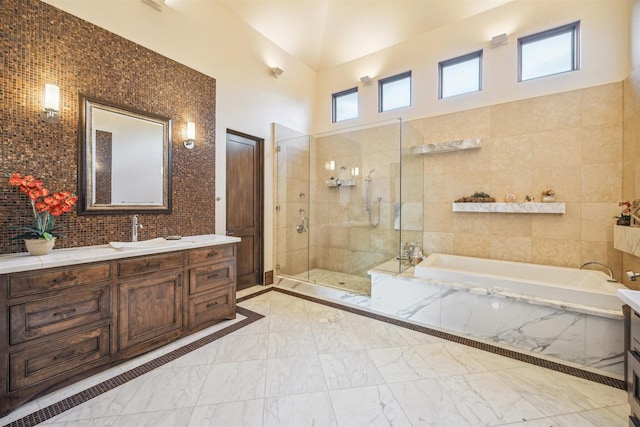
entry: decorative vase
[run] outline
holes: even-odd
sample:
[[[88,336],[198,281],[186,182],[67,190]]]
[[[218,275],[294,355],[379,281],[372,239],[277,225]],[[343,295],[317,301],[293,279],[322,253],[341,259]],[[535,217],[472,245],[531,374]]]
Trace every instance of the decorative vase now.
[[[630,226],[631,220],[631,218],[632,217],[623,215],[624,216],[619,217],[616,223],[617,225],[624,226]]]
[[[542,197],[542,201],[546,203],[554,202],[555,200],[555,195],[545,195]]]
[[[54,247],[56,238],[54,236],[50,241],[43,238],[39,239],[25,239],[24,241],[27,249],[32,256],[40,256],[48,254]]]

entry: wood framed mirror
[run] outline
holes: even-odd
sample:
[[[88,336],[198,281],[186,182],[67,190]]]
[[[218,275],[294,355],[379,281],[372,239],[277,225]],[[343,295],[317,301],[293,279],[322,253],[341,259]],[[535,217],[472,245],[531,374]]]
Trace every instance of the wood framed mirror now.
[[[171,212],[171,134],[172,122],[170,118],[144,112],[125,106],[80,95],[79,144],[79,190],[81,197],[78,214],[167,213]]]

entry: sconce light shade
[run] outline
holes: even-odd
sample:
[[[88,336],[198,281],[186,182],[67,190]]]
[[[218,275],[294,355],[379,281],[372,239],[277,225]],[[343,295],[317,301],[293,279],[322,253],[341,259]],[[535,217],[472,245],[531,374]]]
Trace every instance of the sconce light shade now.
[[[499,46],[506,45],[508,42],[508,37],[506,33],[502,33],[504,34],[497,35],[491,38],[491,48],[494,48]]]
[[[283,74],[284,70],[278,67],[271,67],[270,70],[272,75],[276,78],[277,78]]]
[[[193,149],[195,145],[195,123],[193,122],[187,122],[186,135],[186,139],[184,142],[184,146],[188,149]]]
[[[372,80],[372,79],[370,76],[366,75],[361,77],[360,76],[360,80],[363,85],[367,85],[371,84]]]
[[[40,112],[40,118],[44,121],[51,123],[58,123],[60,120],[59,109],[60,111],[60,91],[59,87],[53,84],[45,84],[44,103],[44,110]]]

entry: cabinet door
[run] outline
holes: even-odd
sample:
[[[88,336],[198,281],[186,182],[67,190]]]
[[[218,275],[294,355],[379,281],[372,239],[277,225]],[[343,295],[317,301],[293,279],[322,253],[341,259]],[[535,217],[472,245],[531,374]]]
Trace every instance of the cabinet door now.
[[[182,287],[183,279],[181,271],[156,274],[133,280],[122,280],[119,285],[118,308],[118,331],[119,349],[122,350],[171,333],[182,328]]]

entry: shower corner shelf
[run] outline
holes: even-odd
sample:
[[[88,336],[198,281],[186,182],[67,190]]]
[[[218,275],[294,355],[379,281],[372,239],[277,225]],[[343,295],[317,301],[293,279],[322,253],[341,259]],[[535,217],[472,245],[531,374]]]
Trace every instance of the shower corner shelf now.
[[[452,202],[452,212],[497,213],[507,213],[552,214],[564,214],[566,211],[566,205],[564,202],[556,203],[534,203],[530,202],[522,203],[460,203]]]
[[[356,185],[356,179],[354,178],[348,178],[344,179],[339,179],[327,180],[326,182],[326,186],[329,187],[355,187]]]

